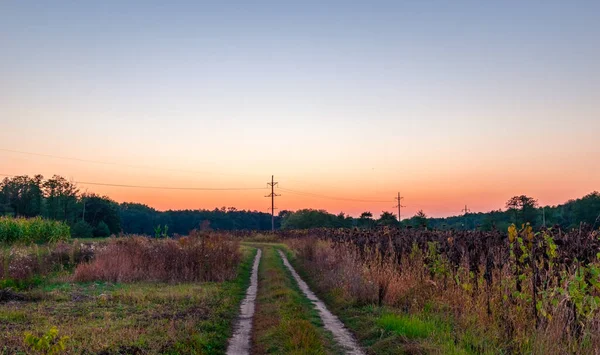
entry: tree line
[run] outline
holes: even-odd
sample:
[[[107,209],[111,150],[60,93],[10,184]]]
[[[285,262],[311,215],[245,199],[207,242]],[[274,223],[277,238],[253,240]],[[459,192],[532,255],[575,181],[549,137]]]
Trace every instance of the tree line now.
[[[232,207],[215,208],[214,210],[180,210],[158,211],[146,205],[138,203],[118,203],[108,197],[90,193],[81,193],[75,183],[57,175],[45,180],[42,175],[5,177],[0,183],[0,216],[9,216],[29,218],[39,216],[44,218],[66,222],[71,228],[71,234],[78,238],[103,237],[118,233],[132,234],[159,235],[187,234],[191,229],[200,228],[219,230],[267,230],[271,228],[271,215],[263,212],[239,210]],[[276,227],[280,228],[280,218],[276,217]]]
[[[104,237],[112,234],[183,235],[196,228],[220,230],[269,230],[271,226],[271,215],[265,212],[238,210],[233,207],[226,208],[160,211],[140,203],[118,203],[108,197],[90,193],[81,193],[75,183],[57,175],[45,180],[41,175],[6,177],[0,183],[0,214],[18,217],[40,217],[67,222],[74,237]],[[367,211],[355,218],[343,213],[333,214],[324,210],[306,209],[295,211],[281,211],[275,219],[276,229],[304,229],[324,227],[335,228],[373,228],[379,226],[391,226],[409,228],[418,228],[468,230],[476,229],[487,230],[497,229],[504,230],[512,223],[519,225],[530,222],[534,227],[547,226],[559,226],[564,229],[577,228],[581,222],[600,228],[600,193],[594,192],[561,205],[540,207],[535,199],[524,195],[512,197],[506,204],[506,209],[480,213],[467,213],[463,215],[444,218],[430,218],[422,211],[400,222],[392,212],[384,211],[377,217]]]
[[[595,228],[600,226],[600,193],[593,192],[583,197],[569,201],[561,205],[551,206],[539,206],[537,200],[525,195],[514,196],[507,201],[505,211],[497,210],[488,212],[468,213],[463,215],[443,218],[429,218],[422,210],[417,212],[413,217],[399,221],[394,213],[383,211],[377,219],[371,212],[364,212],[357,218],[353,218],[342,213],[336,215],[323,210],[304,209],[295,212],[283,211],[279,214],[282,219],[282,229],[306,229],[323,227],[334,228],[372,228],[378,226],[391,226],[405,228],[425,228],[441,230],[473,230],[477,229],[487,231],[496,229],[506,231],[511,224],[521,225],[527,223],[537,228],[544,226],[548,227],[557,226],[565,230],[579,227],[582,222]]]

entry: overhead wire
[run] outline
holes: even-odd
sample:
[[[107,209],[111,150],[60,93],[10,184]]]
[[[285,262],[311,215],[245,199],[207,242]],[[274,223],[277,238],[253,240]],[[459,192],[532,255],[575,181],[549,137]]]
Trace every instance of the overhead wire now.
[[[12,153],[44,157],[56,159],[68,160],[96,164],[119,166],[141,169],[146,169],[172,171],[201,174],[230,175],[242,176],[237,174],[226,174],[202,171],[189,170],[170,168],[158,168],[150,166],[125,164],[121,163],[110,162],[85,159],[48,154],[23,151],[3,148],[0,148],[0,151]],[[128,184],[118,184],[97,182],[77,181],[73,182],[84,185],[107,186],[113,187],[147,189],[174,190],[220,191],[262,190],[266,188],[250,187],[232,187],[222,188],[200,187],[179,187],[157,186],[132,185]],[[392,201],[386,200],[356,199],[325,195],[302,191],[279,187],[280,190],[293,194],[301,196],[342,201],[369,203],[386,203]],[[10,177],[15,175],[0,174],[0,176]]]
[[[284,191],[289,193],[303,196],[320,198],[327,199],[345,201],[355,202],[374,203],[385,203],[392,202],[389,200],[376,200],[358,199],[338,197],[319,194],[312,193],[308,192],[294,190],[286,188],[280,187],[279,190]]]
[[[122,184],[102,183],[98,182],[76,181],[72,181],[75,183],[85,185],[107,186],[112,187],[130,188],[149,189],[172,190],[186,190],[209,191],[232,191],[255,190],[263,190],[267,187],[227,187],[223,188],[201,187],[179,187],[157,186],[135,185]],[[11,177],[16,175],[0,174],[0,176]]]
[[[49,154],[16,150],[3,148],[0,148],[0,151],[18,154],[37,156],[56,159],[67,160],[87,163],[105,165],[119,166],[133,168],[137,169],[158,170],[189,173],[196,174],[205,174],[229,176],[248,176],[248,174],[244,174],[222,173],[206,171],[192,170],[173,168],[149,166],[111,162],[86,159]]]

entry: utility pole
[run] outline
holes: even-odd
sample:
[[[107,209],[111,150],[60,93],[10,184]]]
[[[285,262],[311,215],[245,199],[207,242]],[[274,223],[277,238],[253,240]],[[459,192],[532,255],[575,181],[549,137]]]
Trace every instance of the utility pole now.
[[[544,205],[542,208],[543,216],[543,226],[545,229],[546,225],[545,210],[545,209]]]
[[[82,218],[82,222],[85,222],[85,215],[87,194],[87,188],[86,191],[84,194],[85,197],[83,197],[83,209]]]
[[[470,208],[469,210],[466,204],[465,205],[464,209],[461,210],[462,213],[463,211],[465,215],[470,212]]]
[[[274,177],[272,174],[272,179],[270,183],[267,183],[268,186],[271,186],[271,192],[270,194],[265,196],[266,197],[271,197],[271,202],[272,222],[272,231],[276,230],[275,229],[274,216],[274,212],[276,208],[274,206],[274,198],[282,195],[275,194],[274,192],[274,188],[278,183],[279,182],[274,182]]]
[[[402,198],[400,192],[398,192],[398,194],[396,198],[395,198],[398,202],[399,203],[395,206],[393,206],[398,208],[398,220],[400,223],[401,219],[401,207],[406,207],[401,204],[401,200],[405,198],[403,196]]]

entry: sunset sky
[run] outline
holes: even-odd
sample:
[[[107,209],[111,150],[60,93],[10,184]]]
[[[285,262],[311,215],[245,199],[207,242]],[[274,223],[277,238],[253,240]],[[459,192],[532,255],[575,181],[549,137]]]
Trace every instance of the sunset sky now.
[[[58,174],[79,182],[80,189],[107,195],[116,200],[141,202],[159,209],[210,208],[225,206],[264,211],[270,206],[266,184],[273,173],[281,188],[276,204],[279,209],[322,208],[334,213],[396,211],[394,198],[399,190],[405,196],[403,217],[413,216],[420,208],[429,216],[456,215],[467,204],[473,212],[502,208],[512,195],[526,194],[537,198],[541,204],[559,204],[600,188],[600,1],[367,1],[356,3],[349,1],[215,1],[1,1],[0,6],[0,175]],[[81,182],[147,186],[223,188],[265,188],[261,190],[225,191],[166,190],[88,185]]]

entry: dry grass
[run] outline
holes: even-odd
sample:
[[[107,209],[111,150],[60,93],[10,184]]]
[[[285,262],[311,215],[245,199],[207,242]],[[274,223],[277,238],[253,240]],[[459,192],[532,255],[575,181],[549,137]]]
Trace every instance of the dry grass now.
[[[26,287],[36,279],[55,272],[73,269],[77,264],[91,260],[94,254],[98,249],[102,248],[102,244],[82,243],[75,240],[69,243],[61,242],[53,244],[24,246],[24,245],[0,248],[0,286],[21,286]]]
[[[70,336],[65,354],[207,354],[224,352],[233,321],[236,316],[247,286],[254,253],[244,248],[243,261],[237,269],[238,275],[234,280],[220,283],[167,283],[145,282],[119,284],[108,282],[80,283],[49,281],[38,287],[25,291],[0,293],[0,354],[26,353],[30,351],[24,341],[25,331],[40,336],[53,326],[58,328],[60,336]]]
[[[233,279],[236,275],[236,270],[240,260],[239,242],[222,235],[201,235],[194,231],[190,236],[177,239],[150,239],[142,237],[133,237],[111,240],[106,247],[99,251],[91,262],[78,265],[74,274],[74,280],[80,282],[94,281],[98,280],[118,282],[153,281],[171,282],[194,281],[223,281]]]
[[[537,326],[532,314],[533,302],[524,295],[531,294],[531,290],[527,289],[519,295],[513,293],[515,276],[508,267],[494,270],[491,284],[487,284],[484,275],[484,266],[480,266],[479,277],[470,272],[466,262],[457,270],[452,270],[444,257],[425,254],[419,250],[402,254],[399,262],[392,252],[383,253],[377,249],[361,250],[352,243],[337,243],[309,238],[299,238],[285,241],[296,254],[304,270],[308,272],[317,289],[336,303],[338,309],[357,309],[366,305],[384,306],[400,314],[437,314],[445,319],[444,324],[451,324],[437,342],[443,352],[448,351],[448,339],[453,338],[450,348],[473,353],[495,353],[499,352],[520,353],[588,353],[600,348],[600,320],[596,316],[586,320],[579,316],[579,322],[575,322],[573,300],[575,293],[564,295],[546,295],[542,301],[551,316],[543,317]],[[569,270],[561,284],[565,289],[573,285],[574,271]],[[532,284],[530,276],[521,281],[525,288]]]

